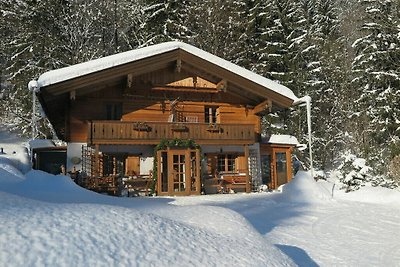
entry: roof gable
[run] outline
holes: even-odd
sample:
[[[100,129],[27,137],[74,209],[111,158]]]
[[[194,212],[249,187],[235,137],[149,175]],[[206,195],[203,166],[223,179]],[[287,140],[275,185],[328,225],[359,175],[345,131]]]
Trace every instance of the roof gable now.
[[[193,73],[200,71],[204,73],[218,73],[220,77],[227,78],[227,82],[237,85],[237,91],[245,90],[249,94],[253,94],[261,99],[266,98],[271,98],[276,102],[283,106],[289,106],[298,99],[290,89],[273,81],[216,56],[190,45],[180,42],[167,42],[114,55],[59,69],[47,72],[41,75],[38,80],[38,83],[41,88],[47,88],[51,92],[58,94],[67,92],[79,88],[83,83],[82,81],[85,77],[85,83],[106,81],[110,76],[126,75],[132,72],[137,75],[147,73],[159,69],[168,67],[170,63],[178,59],[183,61],[187,68],[193,68]],[[103,75],[107,71],[109,76]],[[208,77],[202,77],[208,80]]]

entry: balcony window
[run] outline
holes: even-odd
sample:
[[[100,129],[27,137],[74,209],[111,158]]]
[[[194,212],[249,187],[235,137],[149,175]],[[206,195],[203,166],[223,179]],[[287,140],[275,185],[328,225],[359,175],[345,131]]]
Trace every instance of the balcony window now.
[[[109,120],[120,120],[122,116],[122,103],[108,103],[105,105],[106,113],[106,119]]]
[[[205,106],[204,117],[205,115],[205,123],[217,123],[217,113],[218,107],[216,106]]]

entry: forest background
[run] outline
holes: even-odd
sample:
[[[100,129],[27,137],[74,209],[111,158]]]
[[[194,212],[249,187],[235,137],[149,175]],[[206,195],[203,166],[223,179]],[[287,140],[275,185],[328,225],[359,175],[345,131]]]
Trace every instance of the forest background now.
[[[324,171],[339,170],[339,178],[351,188],[356,189],[365,182],[390,187],[396,186],[393,181],[400,178],[400,0],[195,0],[45,0],[0,0],[0,120],[28,134],[31,123],[32,99],[26,84],[46,71],[165,41],[178,40],[186,42],[278,82],[292,89],[297,96],[309,95],[312,99],[312,133],[316,167]],[[276,114],[272,113],[263,118],[264,132],[292,134],[306,144],[307,127],[304,109],[296,108]],[[309,160],[305,153],[298,156],[307,164]],[[41,132],[43,138],[46,134],[44,127]],[[41,123],[46,126],[46,121],[42,118]]]

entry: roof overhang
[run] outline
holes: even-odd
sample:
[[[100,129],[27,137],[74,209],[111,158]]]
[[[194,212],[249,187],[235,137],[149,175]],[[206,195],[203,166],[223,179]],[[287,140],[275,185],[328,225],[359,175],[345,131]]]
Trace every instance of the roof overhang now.
[[[280,84],[195,47],[181,42],[167,42],[126,52],[47,72],[41,75],[38,80],[38,84],[42,91],[54,96],[72,92],[77,94],[97,90],[103,86],[114,83],[119,83],[125,79],[129,75],[141,75],[159,70],[168,68],[174,70],[178,61],[181,68],[187,72],[196,73],[210,81],[217,83],[223,80],[228,84],[227,88],[228,92],[239,95],[242,97],[251,99],[256,103],[260,103],[266,99],[270,100],[279,106],[284,107],[288,107],[299,100],[290,89]]]

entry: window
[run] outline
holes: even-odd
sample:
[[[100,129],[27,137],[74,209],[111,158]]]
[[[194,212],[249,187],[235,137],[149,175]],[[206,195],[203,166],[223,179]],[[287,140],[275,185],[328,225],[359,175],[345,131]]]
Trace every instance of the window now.
[[[265,184],[270,183],[271,181],[270,164],[271,166],[271,156],[269,155],[262,155],[261,158],[262,179],[262,183]]]
[[[122,116],[122,103],[109,103],[107,104],[106,105],[106,119],[109,120],[120,120]]]
[[[221,154],[223,155],[218,155],[217,160],[217,171],[220,172],[235,172],[236,170],[236,166],[235,162],[237,157],[236,155],[228,154]]]
[[[120,177],[125,175],[125,156],[122,154],[103,154],[101,159],[102,163],[101,165],[102,167],[101,172],[102,170],[101,176],[118,176]]]
[[[216,123],[217,121],[217,111],[218,107],[216,106],[205,106],[205,110],[204,114],[205,118],[205,123]]]

